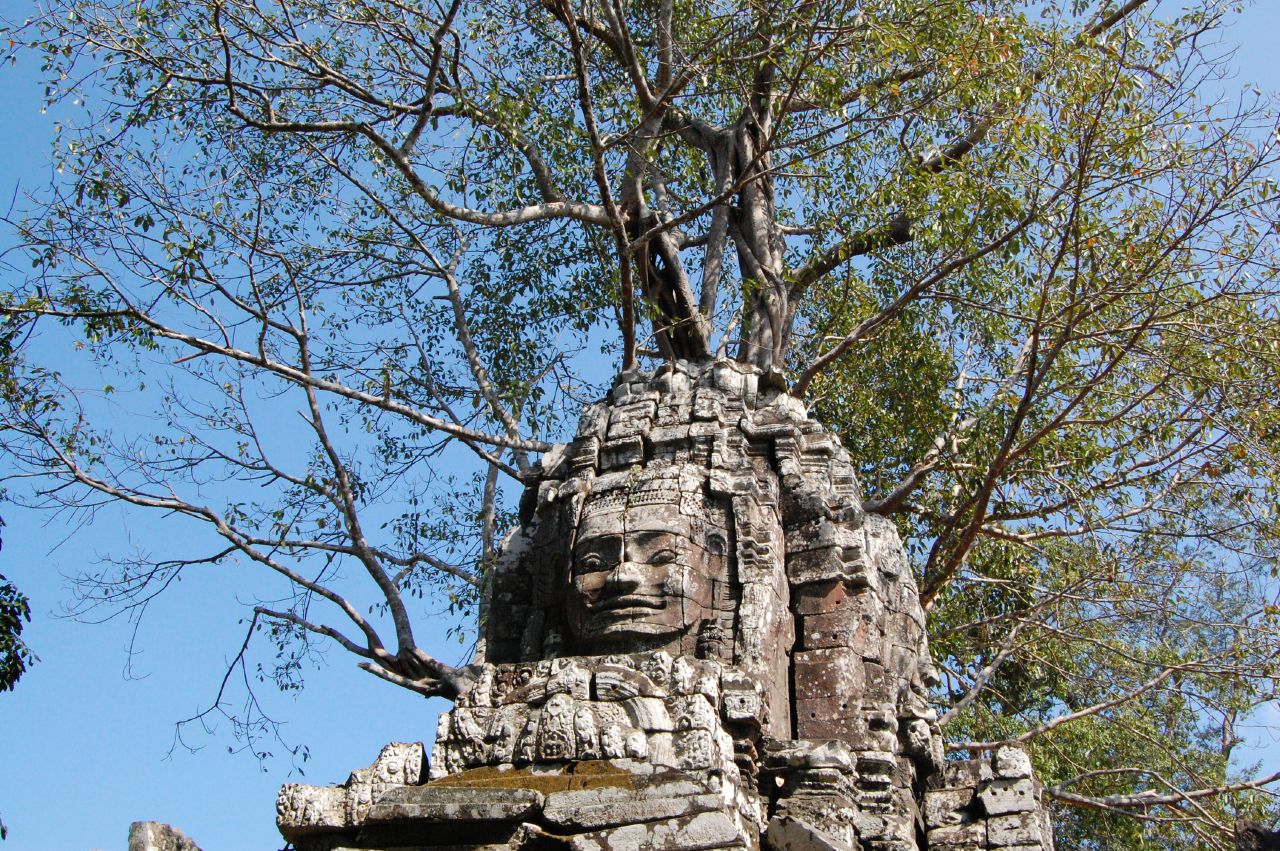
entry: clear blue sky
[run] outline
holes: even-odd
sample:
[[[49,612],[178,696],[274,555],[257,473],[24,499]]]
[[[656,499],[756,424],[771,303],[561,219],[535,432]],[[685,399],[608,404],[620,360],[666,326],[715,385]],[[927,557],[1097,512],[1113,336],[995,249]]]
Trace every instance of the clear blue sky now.
[[[287,759],[271,761],[263,768],[250,756],[228,754],[229,735],[194,736],[191,742],[205,746],[194,753],[173,745],[174,723],[206,705],[217,686],[217,672],[239,643],[233,576],[196,576],[173,587],[143,621],[131,680],[124,675],[131,625],[123,620],[93,626],[57,616],[70,597],[64,577],[91,565],[102,552],[128,538],[145,537],[150,522],[104,510],[91,526],[75,529],[7,505],[0,508],[6,524],[0,570],[31,597],[35,617],[25,636],[41,658],[13,693],[0,695],[0,817],[10,826],[10,837],[0,851],[123,851],[129,822],[142,819],[168,821],[181,827],[208,851],[279,848],[283,844],[274,827],[274,800],[279,784],[300,779],[289,775]],[[349,771],[370,763],[387,740],[430,741],[442,701],[426,701],[356,670],[344,654],[334,652],[331,665],[309,674],[307,688],[296,698],[275,698],[272,709],[288,721],[286,736],[311,746],[305,782],[341,782]],[[48,180],[52,117],[40,114],[40,88],[32,67],[0,69],[0,111],[6,130],[0,137],[0,206],[7,207],[16,187],[35,188]],[[1266,91],[1280,91],[1280,69],[1275,58],[1275,37],[1280,31],[1280,0],[1259,0],[1229,33],[1239,44],[1240,81],[1254,81]],[[1280,713],[1274,706],[1255,721],[1256,760],[1280,765]]]

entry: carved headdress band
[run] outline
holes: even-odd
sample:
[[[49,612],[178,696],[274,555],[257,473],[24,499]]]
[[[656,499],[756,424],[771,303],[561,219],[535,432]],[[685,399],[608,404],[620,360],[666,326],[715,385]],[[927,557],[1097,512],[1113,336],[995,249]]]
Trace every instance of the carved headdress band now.
[[[678,508],[678,513],[688,523],[706,532],[716,529],[728,530],[728,508],[713,499],[708,499],[704,490],[695,483],[668,478],[635,481],[630,487],[615,488],[588,495],[581,509],[580,523],[608,515],[625,515],[628,511],[650,507]]]
[[[588,496],[582,510],[582,519],[602,514],[624,512],[628,509],[645,506],[668,506],[678,504],[684,496],[674,481],[652,482],[634,489],[622,488],[606,491]]]

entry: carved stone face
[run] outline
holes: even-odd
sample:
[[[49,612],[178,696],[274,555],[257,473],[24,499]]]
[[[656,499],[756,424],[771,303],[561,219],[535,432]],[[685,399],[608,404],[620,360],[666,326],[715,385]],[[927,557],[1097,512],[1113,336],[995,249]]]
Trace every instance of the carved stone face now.
[[[694,526],[674,502],[668,505],[642,505],[586,515],[578,530],[567,610],[569,627],[580,644],[612,649],[634,645],[647,648],[691,633],[712,613],[712,584],[726,572],[723,538],[695,534]]]

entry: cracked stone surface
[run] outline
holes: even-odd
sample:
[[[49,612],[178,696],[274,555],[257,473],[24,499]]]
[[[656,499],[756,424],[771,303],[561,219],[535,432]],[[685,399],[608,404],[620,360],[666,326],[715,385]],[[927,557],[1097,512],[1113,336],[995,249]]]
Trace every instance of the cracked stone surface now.
[[[984,851],[989,848],[1052,849],[1052,834],[1025,751],[1008,746],[970,761],[946,761],[928,691],[937,681],[913,573],[893,523],[864,509],[857,477],[845,449],[793,399],[748,366],[720,361],[619,375],[608,397],[584,411],[574,440],[545,454],[520,503],[520,526],[508,535],[483,595],[477,681],[440,720],[428,761],[419,745],[390,745],[376,763],[337,787],[285,786],[278,805],[280,832],[301,851],[347,848],[820,849]]]

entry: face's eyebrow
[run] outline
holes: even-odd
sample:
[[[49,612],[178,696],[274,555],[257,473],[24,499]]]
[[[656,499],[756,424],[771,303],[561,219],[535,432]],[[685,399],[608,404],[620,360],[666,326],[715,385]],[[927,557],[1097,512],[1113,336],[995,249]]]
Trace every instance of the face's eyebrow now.
[[[636,530],[628,532],[628,538],[638,543],[647,544],[659,543],[688,544],[688,537],[675,531],[665,530]]]
[[[575,551],[589,548],[594,549],[607,549],[616,550],[620,549],[622,542],[622,533],[607,532],[585,538],[578,538],[574,546]]]

